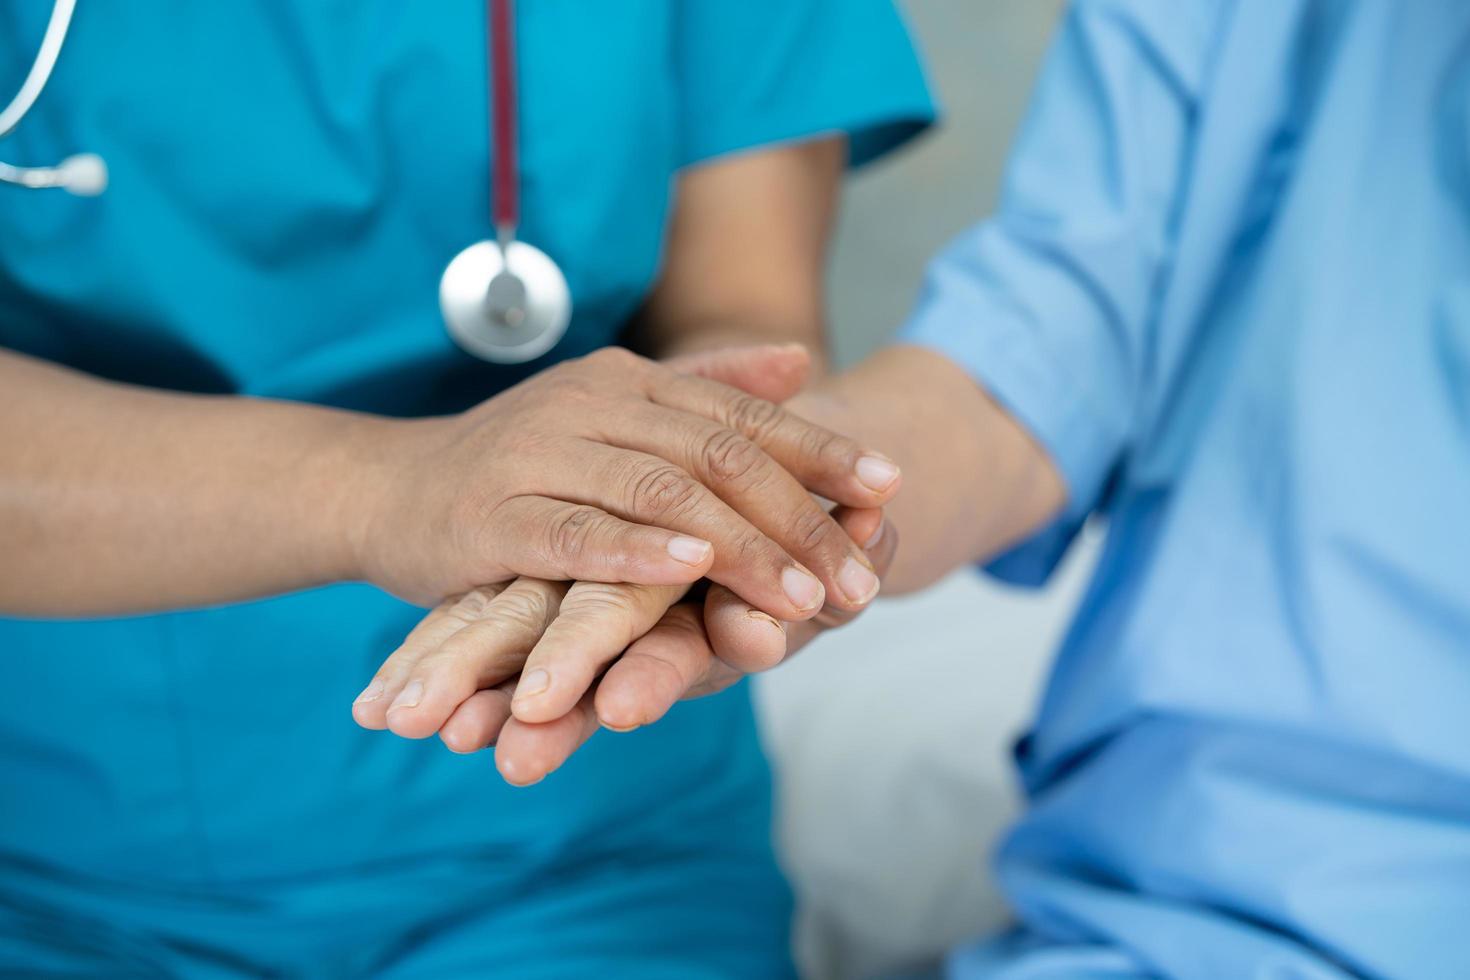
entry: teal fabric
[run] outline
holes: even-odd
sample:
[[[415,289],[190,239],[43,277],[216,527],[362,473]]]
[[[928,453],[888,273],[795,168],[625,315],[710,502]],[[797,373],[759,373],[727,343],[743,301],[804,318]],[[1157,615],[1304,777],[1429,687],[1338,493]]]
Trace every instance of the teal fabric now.
[[[83,5],[49,91],[0,157],[39,164],[85,149],[107,157],[113,186],[98,200],[0,187],[0,345],[111,378],[180,390],[288,398],[409,416],[465,408],[552,361],[613,343],[658,270],[672,182],[679,168],[724,153],[825,132],[849,132],[856,163],[896,146],[930,119],[929,99],[906,35],[888,0],[722,2],[523,0],[520,4],[525,237],[564,265],[577,307],[567,339],[543,361],[513,369],[478,363],[451,346],[437,315],[437,278],[451,255],[489,232],[484,8],[479,2],[176,2]],[[352,697],[421,613],[365,586],[341,586],[226,608],[90,622],[0,621],[0,651],[11,679],[0,699],[0,972],[52,966],[85,971],[107,962],[142,973],[350,973],[391,968],[399,975],[462,975],[477,956],[482,969],[606,975],[775,975],[785,971],[789,899],[769,848],[770,783],[745,689],[677,708],[663,725],[628,736],[600,734],[557,776],[525,792],[503,786],[489,760],[356,729],[347,712]],[[0,89],[17,84],[39,37],[46,5],[0,4]]]

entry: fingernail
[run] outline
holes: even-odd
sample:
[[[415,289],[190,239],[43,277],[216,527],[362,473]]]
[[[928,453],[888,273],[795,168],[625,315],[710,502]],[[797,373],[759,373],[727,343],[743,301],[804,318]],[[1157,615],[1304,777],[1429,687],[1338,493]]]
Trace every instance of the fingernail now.
[[[538,695],[548,689],[551,679],[549,674],[545,669],[537,668],[523,675],[512,700],[517,700]]]
[[[393,711],[398,709],[416,707],[420,702],[423,695],[423,684],[417,680],[413,680],[403,689],[390,706],[389,711]]]
[[[378,700],[382,695],[384,691],[384,683],[378,680],[374,680],[359,694],[354,703],[359,704],[372,702]]]
[[[821,582],[809,573],[795,567],[787,567],[781,574],[782,589],[797,609],[804,611],[817,607],[823,602],[824,592]]]
[[[886,491],[898,479],[900,472],[896,464],[884,457],[876,455],[864,455],[858,461],[855,468],[858,479],[867,488],[876,492]]]
[[[642,726],[635,724],[629,726],[621,727],[615,726],[606,722],[600,722],[601,726],[606,729],[615,733],[624,734],[634,731]]]
[[[703,540],[690,537],[679,536],[670,539],[666,547],[669,555],[679,562],[694,566],[702,565],[710,555],[713,546],[708,542]]]
[[[748,610],[747,615],[752,619],[763,623],[775,628],[784,634],[787,630],[783,623],[764,613],[757,610]]]
[[[886,521],[881,521],[873,534],[864,544],[864,549],[870,551],[875,548],[882,539],[886,525]]]
[[[854,603],[867,603],[879,592],[880,584],[878,578],[872,571],[853,558],[848,558],[842,567],[837,577],[838,584],[848,599]]]

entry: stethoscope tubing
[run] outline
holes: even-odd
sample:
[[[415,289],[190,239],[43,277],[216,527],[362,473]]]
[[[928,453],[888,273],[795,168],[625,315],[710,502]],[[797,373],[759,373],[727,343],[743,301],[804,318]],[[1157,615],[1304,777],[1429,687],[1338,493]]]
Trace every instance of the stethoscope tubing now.
[[[64,45],[77,0],[54,0],[52,12],[31,67],[17,93],[0,113],[0,138],[8,136],[26,116],[44,90]]]
[[[571,316],[571,296],[564,276],[556,263],[538,249],[517,240],[521,206],[515,0],[487,0],[487,46],[491,141],[493,149],[491,223],[495,233],[490,250],[471,245],[450,263],[440,284],[440,305],[449,333],[465,351],[487,360],[514,364],[543,355],[563,336]],[[12,132],[28,114],[45,89],[65,44],[77,0],[55,0],[35,58],[17,93],[0,113],[0,139]],[[108,183],[106,162],[94,154],[77,154],[52,167],[24,167],[0,161],[0,183],[32,189],[60,188],[84,197],[102,193]],[[491,284],[511,283],[522,300],[513,308],[514,323],[498,321],[506,311],[495,305]]]
[[[16,94],[0,112],[0,138],[7,136],[17,128],[33,107],[45,89],[65,43],[77,0],[54,0],[52,11],[33,62]],[[24,167],[0,161],[0,183],[31,189],[60,188],[79,196],[94,196],[103,192],[109,182],[106,163],[97,154],[84,153],[71,156],[54,166]]]

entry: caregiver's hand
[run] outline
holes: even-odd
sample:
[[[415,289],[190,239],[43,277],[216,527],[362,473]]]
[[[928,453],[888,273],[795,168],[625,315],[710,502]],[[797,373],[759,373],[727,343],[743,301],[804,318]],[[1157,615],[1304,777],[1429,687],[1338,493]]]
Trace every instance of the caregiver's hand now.
[[[722,690],[746,674],[772,667],[821,632],[854,615],[828,606],[816,619],[787,625],[774,621],[717,584],[699,601],[680,602],[685,587],[549,583],[522,578],[507,588],[480,589],[440,605],[394,652],[353,707],[354,718],[363,726],[421,739],[437,732],[452,750],[469,753],[496,744],[496,765],[507,780],[520,786],[535,782],[562,764],[600,725],[623,732],[658,720],[676,701]],[[892,560],[897,538],[877,510],[840,510],[834,515],[850,538],[867,542],[866,554],[881,572]]]
[[[812,617],[827,603],[853,611],[874,596],[879,584],[866,558],[807,491],[850,507],[872,508],[887,503],[899,486],[898,470],[885,458],[741,390],[612,348],[553,367],[456,417],[400,422],[374,451],[378,481],[359,538],[364,577],[394,593],[420,603],[523,575],[546,579],[681,586],[707,576],[770,615],[788,621]],[[709,357],[694,365],[714,374],[731,361],[748,375],[750,351]],[[765,348],[760,356],[789,362],[772,376],[787,374],[800,348]]]

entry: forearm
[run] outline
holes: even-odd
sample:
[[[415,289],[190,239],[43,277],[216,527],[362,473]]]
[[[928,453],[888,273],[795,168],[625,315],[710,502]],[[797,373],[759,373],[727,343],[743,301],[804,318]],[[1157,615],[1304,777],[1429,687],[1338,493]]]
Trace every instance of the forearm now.
[[[678,183],[664,267],[634,326],[632,342],[655,358],[698,353],[725,347],[793,343],[806,345],[819,369],[824,356],[824,284],[827,250],[846,153],[843,138],[824,138],[713,160],[683,172]]]
[[[1044,525],[1063,505],[1065,493],[1061,477],[1043,449],[958,366],[935,352],[901,345],[881,351],[854,368],[832,376],[788,404],[794,412],[890,455],[902,468],[904,485],[887,511],[902,540],[894,564],[884,580],[885,593],[908,591],[924,586],[958,566],[990,557]]]
[[[361,462],[372,458],[372,442],[393,422],[303,405],[242,398],[181,395],[109,383],[0,351],[0,567],[0,610],[13,614],[59,616],[131,613],[247,599],[354,577],[354,532],[368,482],[361,478]]]

